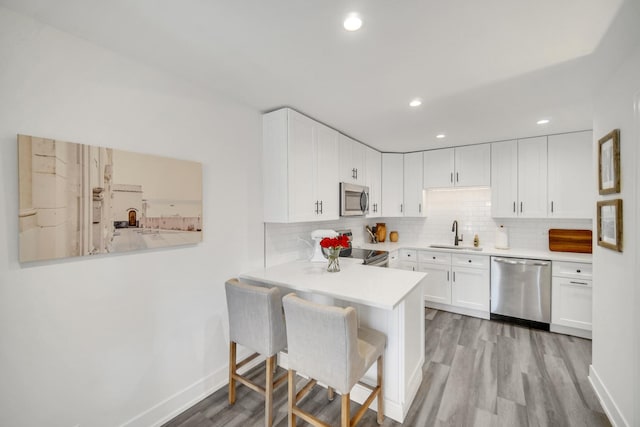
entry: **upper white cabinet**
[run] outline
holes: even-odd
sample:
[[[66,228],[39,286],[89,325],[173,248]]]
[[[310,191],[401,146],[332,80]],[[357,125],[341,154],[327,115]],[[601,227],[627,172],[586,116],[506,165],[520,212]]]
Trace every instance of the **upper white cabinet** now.
[[[404,175],[403,168],[404,155],[395,153],[382,153],[382,216],[387,217],[399,217],[403,216],[403,199],[404,183],[403,185]]]
[[[594,181],[592,154],[592,131],[548,136],[548,199],[547,212],[550,217],[563,218],[592,218],[593,201],[592,192]]]
[[[519,202],[517,207],[519,217],[540,218],[547,216],[547,136],[542,137],[530,138],[518,140],[518,196]]]
[[[376,217],[380,217],[382,208],[381,204],[382,176],[382,157],[381,153],[369,147],[365,147],[365,170],[366,176],[365,181],[365,185],[369,187],[369,212],[367,217],[371,218]]]
[[[423,157],[422,152],[404,154],[404,198],[403,215],[409,217],[419,217],[424,216],[425,209],[422,184],[423,180]]]
[[[424,152],[424,188],[488,186],[491,184],[491,153],[490,144],[475,145],[445,149],[433,150]]]
[[[263,168],[264,222],[297,222],[339,219],[339,165],[338,132],[295,111],[286,108],[263,115]]]
[[[423,153],[424,159],[424,177],[423,188],[433,188],[454,187],[454,148],[448,149],[442,149],[426,151]]]
[[[501,142],[491,144],[491,165],[492,213],[493,217],[516,217],[543,218],[547,216],[547,136],[517,140]]]
[[[489,144],[474,145],[455,148],[455,186],[463,187],[478,186],[490,186],[491,180],[490,170],[491,154]]]
[[[366,146],[344,135],[340,134],[340,158],[339,162],[340,166],[340,180],[344,182],[362,185],[365,185],[365,178]]]
[[[491,208],[493,217],[517,217],[518,188],[518,146],[516,140],[493,143],[491,145],[491,188],[492,204]]]

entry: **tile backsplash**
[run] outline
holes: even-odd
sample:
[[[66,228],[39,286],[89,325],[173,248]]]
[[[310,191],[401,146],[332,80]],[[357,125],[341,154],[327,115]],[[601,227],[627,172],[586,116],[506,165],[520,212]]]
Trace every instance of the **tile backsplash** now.
[[[588,219],[522,219],[518,218],[496,219],[491,217],[491,189],[472,189],[425,190],[426,218],[343,218],[337,221],[287,224],[265,223],[265,262],[267,266],[310,257],[312,253],[312,245],[311,232],[316,229],[352,229],[354,242],[368,241],[364,227],[367,223],[372,226],[379,222],[386,222],[387,233],[394,230],[399,232],[399,241],[452,244],[455,236],[451,231],[453,221],[457,219],[459,226],[459,234],[463,235],[463,244],[472,244],[474,236],[477,233],[482,247],[493,247],[497,226],[502,225],[508,230],[510,247],[539,250],[548,250],[548,232],[550,228],[592,229],[592,221]]]

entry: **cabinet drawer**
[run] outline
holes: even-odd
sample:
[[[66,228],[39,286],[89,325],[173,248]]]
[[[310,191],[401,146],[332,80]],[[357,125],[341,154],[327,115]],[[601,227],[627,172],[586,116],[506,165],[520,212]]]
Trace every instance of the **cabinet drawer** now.
[[[399,252],[399,260],[402,261],[413,261],[417,262],[417,250],[407,249],[400,249]]]
[[[420,264],[444,264],[449,265],[451,262],[451,254],[447,253],[440,252],[434,251],[426,251],[422,250],[418,252],[418,260]]]
[[[418,270],[417,265],[417,263],[412,261],[400,261],[396,264],[395,268],[405,270],[412,271],[416,271]]]
[[[452,266],[469,267],[483,269],[489,269],[489,257],[487,256],[478,255],[452,254]]]
[[[552,275],[555,276],[584,279],[590,280],[592,277],[592,264],[588,263],[564,262],[560,262],[552,261]]]

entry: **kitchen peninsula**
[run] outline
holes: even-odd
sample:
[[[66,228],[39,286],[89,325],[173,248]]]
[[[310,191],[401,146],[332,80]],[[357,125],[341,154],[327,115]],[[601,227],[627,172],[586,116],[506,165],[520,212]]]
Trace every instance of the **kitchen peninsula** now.
[[[300,296],[317,302],[341,306],[352,306],[356,308],[360,324],[386,333],[387,339],[384,362],[384,381],[385,415],[399,422],[403,421],[415,396],[422,379],[422,366],[424,362],[424,314],[421,283],[427,274],[414,272],[367,266],[357,260],[340,258],[341,272],[327,273],[325,263],[314,263],[303,261],[292,262],[242,274],[240,278],[246,282],[266,284],[281,287],[285,293],[292,291]],[[362,403],[366,398],[367,390],[357,384],[350,396],[355,402]],[[375,366],[365,375],[365,381],[375,383]],[[286,354],[281,354],[280,364],[286,367]],[[376,406],[373,402],[370,407],[374,410]]]

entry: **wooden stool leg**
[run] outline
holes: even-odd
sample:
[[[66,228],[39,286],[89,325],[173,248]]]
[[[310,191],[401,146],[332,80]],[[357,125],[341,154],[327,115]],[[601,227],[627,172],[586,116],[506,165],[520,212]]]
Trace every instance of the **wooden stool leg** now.
[[[296,423],[296,417],[293,411],[293,407],[296,403],[295,399],[296,399],[295,373],[295,371],[289,368],[288,373],[288,427],[295,427]]]
[[[341,405],[341,427],[350,427],[350,393],[342,394]]]
[[[233,405],[236,400],[236,386],[234,376],[236,373],[236,343],[230,340],[229,357],[229,377],[228,396],[229,404]]]
[[[384,420],[384,409],[383,374],[383,357],[384,356],[380,355],[377,361],[377,384],[380,388],[380,391],[377,397],[377,423],[382,424]]]
[[[271,427],[273,423],[273,388],[274,366],[274,361],[275,356],[269,356],[266,361],[266,374],[265,397],[265,427]]]
[[[333,388],[329,386],[328,387],[328,399],[329,401],[333,401],[335,397],[335,393]]]

